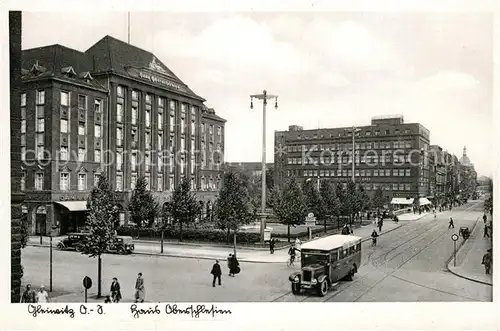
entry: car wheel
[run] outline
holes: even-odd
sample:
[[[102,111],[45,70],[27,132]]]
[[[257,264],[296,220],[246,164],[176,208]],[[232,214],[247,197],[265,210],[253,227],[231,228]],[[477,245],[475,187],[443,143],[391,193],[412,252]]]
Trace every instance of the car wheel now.
[[[328,290],[328,284],[326,279],[319,284],[318,285],[317,289],[318,293],[318,295],[323,296],[325,296],[327,294]]]
[[[64,249],[64,245],[62,243],[58,243],[60,244],[57,244],[57,248],[60,250],[63,250]]]
[[[291,283],[291,289],[293,294],[299,294],[300,292],[300,284],[298,283]]]
[[[120,248],[119,247],[118,252],[120,255],[124,255],[126,253],[124,249],[122,248]]]

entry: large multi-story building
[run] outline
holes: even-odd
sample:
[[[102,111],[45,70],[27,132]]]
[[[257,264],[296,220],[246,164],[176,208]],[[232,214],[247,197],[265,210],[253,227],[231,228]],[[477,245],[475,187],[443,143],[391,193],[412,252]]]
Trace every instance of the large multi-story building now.
[[[168,68],[151,53],[111,37],[106,36],[84,52],[57,45],[24,50],[22,56],[22,93],[20,101],[22,117],[21,136],[23,167],[22,189],[27,193],[23,208],[31,220],[33,233],[64,233],[84,226],[87,196],[101,174],[106,174],[117,195],[117,206],[120,210],[120,223],[124,224],[128,218],[127,205],[138,176],[145,176],[149,188],[160,203],[165,202],[176,186],[186,176],[191,182],[191,188],[199,193],[200,202],[208,203],[214,200],[221,181],[224,145],[224,120],[204,105],[205,99],[197,95]]]
[[[429,131],[419,123],[404,123],[403,116],[380,116],[372,119],[371,125],[354,128],[350,127],[324,129],[306,130],[299,126],[290,126],[288,131],[275,131],[275,185],[282,185],[290,177],[322,179],[346,182],[352,178],[352,169],[353,153],[355,165],[354,176],[356,184],[362,184],[368,193],[372,192],[378,188],[382,188],[389,202],[390,198],[426,197],[429,193],[429,164],[428,160],[429,138]],[[353,129],[355,131],[353,152]]]

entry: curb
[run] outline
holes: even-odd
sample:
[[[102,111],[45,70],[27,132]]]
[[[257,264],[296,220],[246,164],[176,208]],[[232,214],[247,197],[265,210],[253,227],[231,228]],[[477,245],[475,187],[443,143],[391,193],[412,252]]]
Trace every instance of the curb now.
[[[175,254],[163,253],[133,252],[134,255],[157,256],[182,258],[199,259],[206,260],[223,259],[220,257],[198,256],[190,256]],[[239,260],[240,262],[255,263],[283,263],[283,261],[266,261],[251,259],[240,258]],[[401,224],[393,228],[380,234],[380,236],[393,231],[405,225]],[[48,245],[32,244],[27,244],[27,246],[38,247],[49,247]],[[372,238],[368,237],[361,240],[362,243]]]
[[[466,276],[465,276],[454,271],[450,269],[451,260],[453,259],[453,255],[452,254],[446,263],[446,267],[449,272],[456,276],[467,280],[486,285],[490,286],[494,286],[492,284],[479,280]],[[467,240],[462,240],[455,254],[458,254],[461,249],[464,245],[466,241]],[[481,217],[478,217],[471,232],[472,233],[473,233],[476,227],[480,222]]]

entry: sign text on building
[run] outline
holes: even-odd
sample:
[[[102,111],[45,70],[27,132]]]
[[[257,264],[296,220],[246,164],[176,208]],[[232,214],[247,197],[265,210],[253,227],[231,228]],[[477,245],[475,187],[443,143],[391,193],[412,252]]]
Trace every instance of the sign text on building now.
[[[154,83],[156,84],[160,84],[164,85],[181,90],[182,90],[182,87],[180,85],[173,82],[169,80],[143,72],[139,72],[139,77],[145,79],[149,80]]]

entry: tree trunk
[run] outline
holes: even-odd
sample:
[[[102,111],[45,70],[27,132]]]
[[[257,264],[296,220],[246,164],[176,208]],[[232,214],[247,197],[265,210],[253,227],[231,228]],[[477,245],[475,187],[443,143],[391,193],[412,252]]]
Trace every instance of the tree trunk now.
[[[324,231],[326,235],[327,230],[326,217],[324,219]]]
[[[230,228],[228,228],[227,231],[227,239],[226,237],[227,241],[228,246],[230,243]]]
[[[290,224],[288,224],[287,229],[287,237],[289,243],[290,241]]]
[[[162,229],[161,232],[161,252],[163,255],[164,247],[164,229]]]
[[[237,238],[236,229],[233,234],[234,236],[234,255],[236,258],[236,246]]]
[[[102,269],[102,264],[101,255],[98,255],[98,289],[97,298],[101,298],[101,287]]]
[[[180,221],[179,223],[180,227],[179,240],[181,243],[182,241],[182,223],[184,222]]]

